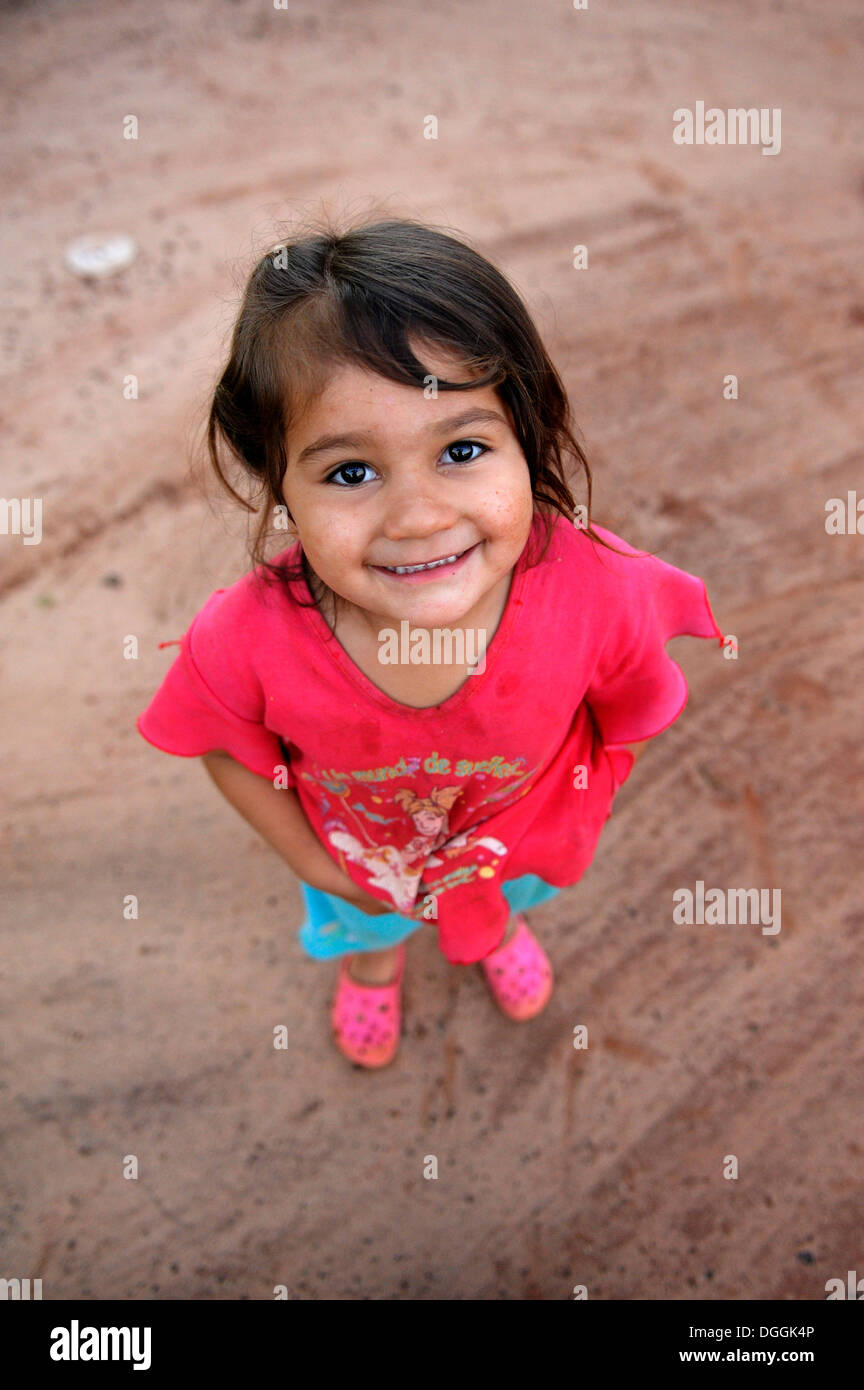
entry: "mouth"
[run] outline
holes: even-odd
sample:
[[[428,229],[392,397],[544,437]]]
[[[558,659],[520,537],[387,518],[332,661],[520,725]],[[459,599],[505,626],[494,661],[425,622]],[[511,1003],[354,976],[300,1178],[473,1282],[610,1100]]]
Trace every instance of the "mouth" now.
[[[464,551],[455,553],[415,565],[393,566],[369,566],[375,571],[390,578],[403,582],[422,580],[432,576],[443,577],[457,572],[473,552],[482,543],[478,542]]]

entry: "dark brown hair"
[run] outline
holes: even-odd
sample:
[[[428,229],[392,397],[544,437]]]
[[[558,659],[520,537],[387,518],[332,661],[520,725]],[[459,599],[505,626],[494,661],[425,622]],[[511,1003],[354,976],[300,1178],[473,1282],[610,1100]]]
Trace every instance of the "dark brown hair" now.
[[[207,421],[207,442],[211,466],[231,496],[252,512],[257,508],[235,491],[222,469],[219,445],[222,439],[248,476],[257,480],[266,502],[250,556],[259,577],[282,585],[293,600],[307,606],[293,586],[302,576],[314,598],[330,592],[310,566],[301,544],[298,564],[264,559],[271,509],[278,506],[293,523],[281,489],[287,466],[285,443],[293,422],[312,397],[322,392],[335,365],[353,363],[395,381],[423,388],[431,375],[410,349],[408,337],[456,353],[473,377],[459,384],[436,378],[438,390],[463,390],[492,385],[509,409],[529,469],[535,514],[542,515],[545,543],[536,563],[547,553],[556,512],[573,522],[576,506],[564,468],[568,456],[583,471],[587,488],[586,532],[594,542],[614,551],[591,527],[591,471],[575,433],[567,395],[523,301],[502,273],[462,239],[408,217],[356,222],[340,231],[326,214],[262,256],[252,270],[233,331],[229,359],[216,386]]]

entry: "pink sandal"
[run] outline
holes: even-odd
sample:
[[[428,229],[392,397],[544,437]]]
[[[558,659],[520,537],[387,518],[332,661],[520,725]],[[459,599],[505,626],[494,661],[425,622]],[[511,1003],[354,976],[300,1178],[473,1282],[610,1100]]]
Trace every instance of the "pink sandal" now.
[[[525,1021],[539,1014],[546,1005],[553,991],[554,979],[548,956],[530,930],[524,917],[518,913],[513,915],[518,927],[512,938],[480,962],[484,974],[496,1004],[506,1016],[517,1021]]]
[[[381,1067],[392,1061],[398,1049],[401,1033],[401,989],[406,949],[402,944],[398,948],[398,962],[395,976],[389,984],[379,986],[365,984],[355,980],[349,973],[349,957],[341,957],[338,983],[332,1005],[330,1019],[334,1040],[338,1049],[353,1063],[370,1068]]]

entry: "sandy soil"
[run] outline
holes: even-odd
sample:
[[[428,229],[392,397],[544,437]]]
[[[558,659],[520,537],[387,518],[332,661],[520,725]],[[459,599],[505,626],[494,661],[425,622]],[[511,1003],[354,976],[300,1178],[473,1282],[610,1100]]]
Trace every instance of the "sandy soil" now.
[[[864,1267],[861,819],[861,536],[825,534],[825,501],[862,485],[864,289],[862,285],[861,12],[857,3],[568,5],[365,3],[103,3],[3,6],[3,494],[44,499],[42,543],[2,535],[3,887],[5,892],[2,1275],[43,1278],[45,1298],[269,1299],[279,1283],[296,1299],[567,1299],[579,1283],[596,1299],[824,1299],[825,1280]],[[496,1015],[477,970],[448,967],[429,934],[411,946],[402,1054],[384,1074],[357,1072],[331,1047],[325,1022],[335,971],[305,958],[295,940],[302,905],[295,878],[216,793],[200,764],[155,752],[133,727],[176,651],[156,643],[179,636],[208,594],[246,568],[244,521],[228,504],[207,505],[189,471],[189,453],[249,256],[283,217],[325,201],[360,210],[373,195],[397,211],[462,228],[524,291],[568,384],[596,473],[596,519],[705,579],[719,625],[741,643],[737,663],[692,638],[670,644],[692,688],[685,716],[651,746],[622,791],[589,874],[533,917],[559,975],[550,1008],[527,1027]],[[670,925],[670,891],[696,883],[782,889],[782,929]],[[671,111],[696,104],[782,108],[782,151],[673,144]],[[67,241],[98,230],[132,233],[141,255],[117,280],[80,282],[62,264]],[[272,1028],[287,1023],[295,1050],[273,1051]],[[589,271],[571,268],[576,243],[589,246]],[[574,1024],[588,1024],[588,1051],[572,1049]],[[725,374],[739,376],[739,400],[722,399]],[[123,920],[126,894],[139,895],[140,919]],[[139,117],[139,140],[121,138],[126,115]],[[439,116],[439,140],[422,139],[427,114]],[[122,398],[128,373],[140,378],[138,401]],[[438,1156],[439,1180],[422,1178],[427,1154]],[[122,1177],[128,1154],[141,1162],[137,1182]],[[137,662],[122,657],[128,634],[141,643]],[[737,1181],[722,1176],[728,1154],[741,1164]]]

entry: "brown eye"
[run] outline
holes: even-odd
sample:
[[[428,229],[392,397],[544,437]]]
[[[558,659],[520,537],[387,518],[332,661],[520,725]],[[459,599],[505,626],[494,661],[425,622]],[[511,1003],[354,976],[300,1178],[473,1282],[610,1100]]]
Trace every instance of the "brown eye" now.
[[[358,462],[352,462],[341,465],[324,479],[324,483],[332,483],[340,474],[361,472],[371,466]],[[367,479],[355,476],[350,480],[336,485],[349,488],[364,483]]]
[[[457,463],[471,463],[488,451],[486,446],[473,441],[463,440],[456,442],[445,449],[444,453],[455,455],[450,461]],[[477,449],[482,452],[472,457],[465,452]]]

